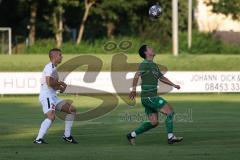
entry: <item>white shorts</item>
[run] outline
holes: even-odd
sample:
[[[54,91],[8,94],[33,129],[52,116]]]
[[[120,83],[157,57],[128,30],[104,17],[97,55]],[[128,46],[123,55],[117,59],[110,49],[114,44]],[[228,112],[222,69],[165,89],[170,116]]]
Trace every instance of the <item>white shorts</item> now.
[[[57,96],[52,96],[50,97],[42,98],[41,97],[40,102],[42,106],[42,109],[44,113],[45,114],[51,110],[54,110],[61,111],[62,106],[65,104],[65,101],[62,99],[57,98]]]

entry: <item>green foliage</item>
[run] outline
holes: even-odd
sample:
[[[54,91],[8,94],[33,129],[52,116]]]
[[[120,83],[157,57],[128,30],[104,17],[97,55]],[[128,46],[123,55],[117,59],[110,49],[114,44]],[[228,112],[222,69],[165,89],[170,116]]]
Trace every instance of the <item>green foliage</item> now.
[[[118,47],[111,51],[108,51],[104,50],[104,46],[109,42],[115,42],[117,46],[118,45],[123,41],[128,41],[132,44],[131,48],[127,49],[127,53],[131,54],[136,53],[137,53],[140,45],[144,44],[148,44],[153,47],[156,51],[161,53],[168,52],[170,49],[170,45],[164,45],[159,42],[161,41],[157,41],[149,39],[145,39],[144,41],[139,38],[135,37],[117,37],[115,38],[110,40],[106,38],[93,41],[83,41],[80,45],[76,45],[76,44],[72,42],[68,42],[64,43],[63,44],[61,48],[66,53],[77,53],[75,54],[82,53],[97,53],[95,54],[102,53],[111,54],[113,53],[125,51],[126,50],[123,50]],[[34,46],[25,48],[22,52],[24,53],[28,53],[33,54],[38,53],[36,54],[46,53],[52,48],[55,46],[54,40],[48,39],[44,39],[46,40],[37,40]]]
[[[61,46],[62,50],[66,53],[86,53],[103,54],[101,53],[108,54],[112,54],[118,52],[126,52],[118,47],[111,51],[104,50],[104,46],[109,42],[115,42],[117,46],[123,41],[128,41],[132,43],[131,47],[125,51],[130,54],[138,53],[139,46],[143,44],[147,44],[151,46],[158,53],[172,53],[172,41],[161,42],[161,35],[159,40],[149,38],[143,39],[140,37],[136,37],[132,36],[132,37],[119,36],[109,40],[109,39],[105,38],[101,39],[97,39],[93,41],[83,41],[80,46],[72,42],[66,42]],[[239,45],[226,43],[212,37],[214,33],[200,33],[194,30],[193,35],[192,48],[188,50],[187,39],[187,33],[182,31],[179,35],[179,43],[180,53],[199,54],[217,53],[220,54],[240,54],[240,49]],[[55,46],[54,40],[49,39],[41,40],[37,40],[35,45],[31,47],[26,48],[21,52],[26,53],[34,54],[37,53],[47,53],[51,48]]]
[[[161,35],[160,43],[167,43],[171,37],[171,15],[172,10],[171,1],[159,0],[98,0],[94,6],[90,11],[90,15],[86,23],[83,39],[86,40],[94,40],[98,38],[128,36],[141,37],[141,39],[151,38],[152,39],[158,40]],[[64,25],[64,29],[78,29],[82,19],[84,11],[84,0],[42,0],[37,7],[38,11],[36,25],[36,39],[45,38],[53,38],[55,32],[59,32],[53,24],[54,24],[52,17],[54,13],[58,15],[63,13]],[[26,37],[27,33],[26,26],[29,20],[29,7],[25,5],[27,1],[16,1],[12,4],[6,2],[8,0],[4,0],[0,5],[0,15],[14,15],[13,18],[0,20],[0,25],[4,25],[9,23],[9,21],[14,22],[11,26],[15,34],[19,36]],[[179,25],[180,31],[186,31],[187,7],[187,2],[182,0],[179,4]],[[163,7],[163,14],[160,19],[156,20],[149,19],[148,10],[150,6],[158,2]],[[17,6],[16,9],[12,9],[10,13],[6,8],[13,5]],[[20,17],[16,16],[20,12]],[[18,29],[18,33],[14,31]]]
[[[54,41],[49,39],[54,39],[54,33],[63,32],[56,29],[56,22],[54,27],[52,17],[53,13],[61,13],[63,17],[64,30],[63,34],[65,43],[61,47],[69,53],[104,53],[103,47],[106,42],[110,40],[115,41],[118,43],[123,40],[128,40],[133,43],[132,48],[127,51],[130,53],[137,53],[138,47],[143,43],[151,44],[152,47],[158,52],[164,53],[166,52],[171,53],[172,22],[172,6],[171,1],[161,0],[97,0],[96,2],[90,11],[90,15],[86,23],[81,45],[77,46],[72,42],[67,42],[73,39],[73,34],[70,34],[73,30],[77,32],[83,16],[84,10],[84,0],[42,0],[38,5],[38,11],[36,25],[36,39],[38,39],[35,46],[23,50],[24,53],[41,53],[46,52],[55,45]],[[226,44],[218,40],[213,39],[211,34],[198,33],[196,30],[193,34],[193,45],[190,51],[187,47],[187,39],[186,35],[187,25],[187,1],[179,1],[179,11],[180,51],[183,53],[230,53],[235,54],[239,53],[239,47],[231,44]],[[10,4],[8,0],[3,0],[0,4],[0,15],[9,15],[9,18],[4,17],[0,19],[0,25],[11,24],[8,26],[13,28],[13,36],[14,43],[22,43],[28,35],[27,26],[29,22],[29,8],[27,4],[35,0],[14,1]],[[236,19],[239,15],[239,0],[227,1],[229,0],[219,0],[219,2],[214,1],[210,1],[209,5],[213,5],[213,11],[220,12],[227,14],[232,14]],[[149,7],[158,2],[163,10],[162,16],[158,19],[154,20],[149,18],[148,13]]]
[[[240,49],[239,45],[235,44],[224,43],[224,42],[218,39],[212,37],[214,33],[201,33],[197,31],[194,31],[192,37],[193,35],[192,48],[190,49],[188,49],[187,40],[187,33],[180,33],[180,38],[179,42],[180,46],[179,45],[180,51],[180,52],[184,53],[197,54],[201,53],[204,54],[212,53],[225,54],[238,54],[240,53]]]
[[[226,15],[232,15],[233,18],[236,19],[240,20],[240,0],[216,0],[218,1],[214,0],[210,0],[208,3],[208,5],[212,5],[213,7],[212,11],[218,13],[222,13]]]
[[[51,28],[53,32],[54,33],[63,32],[58,29],[58,21],[54,22],[54,18],[59,19],[65,11],[65,9],[67,6],[71,6],[75,7],[79,5],[79,0],[48,0],[48,5],[50,6],[51,10],[51,15],[48,16],[52,17],[50,19],[50,24],[52,24],[52,28]]]
[[[141,37],[141,39],[154,39],[166,44],[171,39],[171,35],[172,29],[171,30],[172,22],[172,1],[158,0],[157,1],[151,0],[147,0],[149,1],[143,0],[134,1],[124,0],[116,0],[112,1],[106,0],[100,0],[97,4],[93,11],[94,15],[100,16],[104,25],[108,30],[107,24],[112,23],[114,30],[114,34],[118,36],[124,36],[128,35]],[[186,31],[187,27],[187,1],[180,1],[179,4],[179,31]],[[148,14],[148,10],[150,6],[155,4],[159,3],[163,10],[163,14],[162,14],[161,18],[155,20],[150,18]]]

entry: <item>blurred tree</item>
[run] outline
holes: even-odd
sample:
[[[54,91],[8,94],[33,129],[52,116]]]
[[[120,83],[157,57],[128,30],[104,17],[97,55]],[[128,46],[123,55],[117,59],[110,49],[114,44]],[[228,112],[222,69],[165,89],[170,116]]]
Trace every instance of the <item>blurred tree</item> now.
[[[29,21],[29,14],[28,7],[21,2],[17,0],[11,0],[13,1],[6,0],[2,0],[0,4],[0,26],[3,27],[10,27],[12,28],[13,36],[14,36],[13,40],[14,42],[18,40],[15,36],[18,35],[18,38],[22,40],[20,41],[24,41],[27,35],[27,32],[26,27]]]
[[[84,30],[85,24],[89,15],[90,8],[91,8],[96,1],[97,0],[84,0],[85,8],[84,14],[79,28],[79,34],[78,32],[77,42],[75,43],[80,44],[82,39]]]
[[[240,0],[208,0],[210,1],[206,2],[208,5],[212,5],[213,7],[212,11],[216,13],[222,13],[226,15],[232,15],[233,19],[237,19],[240,20]]]
[[[94,9],[94,13],[101,16],[102,21],[102,25],[104,25],[105,26],[107,31],[106,32],[108,38],[113,38],[119,31],[123,31],[128,30],[128,33],[132,32],[130,31],[132,27],[128,26],[133,19],[137,17],[135,16],[141,16],[141,14],[137,15],[134,13],[134,9],[138,8],[148,3],[147,2],[146,0],[140,0],[136,1],[130,0],[116,0],[112,1],[106,0],[99,0],[96,5]]]
[[[23,1],[19,1],[17,5],[18,9],[18,11],[23,13],[26,12],[28,13],[27,16],[22,17],[22,21],[24,21],[24,29],[27,29],[28,45],[30,46],[34,45],[35,41],[36,29],[36,23],[38,3],[39,0],[21,0]]]
[[[102,23],[106,28],[106,33],[108,38],[112,38],[115,35],[127,35],[140,36],[143,41],[147,39],[155,39],[162,43],[166,43],[170,40],[172,31],[172,2],[163,0],[139,0],[135,1],[131,0],[116,0],[112,1],[106,0],[101,0],[96,3],[96,7],[93,9],[95,14],[100,15],[102,19]],[[188,6],[187,1],[179,1],[179,31],[187,31],[187,8]],[[157,3],[163,8],[163,15],[158,19],[151,19],[148,14],[149,7]]]
[[[159,43],[168,43],[171,38],[172,27],[172,8],[171,1],[161,0],[40,0],[24,0],[20,1],[16,0],[8,1],[10,0],[3,0],[0,6],[0,25],[12,27],[14,35],[24,37],[28,36],[33,45],[35,38],[50,38],[54,37],[56,41],[56,46],[60,47],[63,41],[63,31],[66,30],[63,26],[69,26],[70,29],[74,30],[78,30],[77,41],[78,45],[82,39],[94,41],[97,38],[101,38],[106,37],[111,38],[115,36],[134,36],[141,37],[143,41],[150,39],[155,39],[159,41]],[[179,31],[186,31],[187,27],[187,1],[179,1]],[[153,20],[148,16],[148,10],[150,6],[156,4],[157,1],[163,9],[163,13],[160,18]],[[29,25],[29,34],[26,34],[27,25]]]
[[[28,1],[30,8],[30,14],[29,25],[28,27],[29,31],[28,35],[29,43],[30,46],[34,45],[35,41],[36,29],[36,24],[37,10],[38,0],[28,0]]]
[[[140,33],[140,36],[144,39],[148,38],[157,40],[161,43],[169,43],[171,39],[172,35],[172,1],[159,0],[157,1],[162,8],[162,14],[160,18],[158,19],[153,19],[149,18],[148,14],[143,15],[144,16],[139,17],[139,22],[136,23],[140,23],[143,25],[140,25],[138,29]],[[188,11],[187,9],[188,5],[187,1],[179,1],[178,6],[178,15],[179,31],[182,32],[187,30],[187,19]],[[144,5],[143,11],[144,9],[146,14],[147,13],[148,13],[148,8],[152,5],[156,3],[157,2],[153,0],[151,0],[147,2],[149,3],[148,4],[146,9]]]
[[[75,6],[79,5],[79,0],[48,0],[50,4],[53,8],[52,17],[53,29],[54,35],[55,33],[56,47],[60,47],[62,45],[63,39],[62,32],[63,34],[63,23],[64,19],[63,18],[63,14],[65,10],[65,7],[69,5]]]

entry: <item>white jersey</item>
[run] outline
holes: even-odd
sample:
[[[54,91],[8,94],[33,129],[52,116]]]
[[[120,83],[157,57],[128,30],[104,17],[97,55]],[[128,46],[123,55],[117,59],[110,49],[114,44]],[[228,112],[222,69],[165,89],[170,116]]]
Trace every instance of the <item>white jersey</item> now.
[[[47,85],[46,78],[48,76],[53,78],[57,80],[58,80],[58,74],[56,68],[52,62],[49,62],[45,67],[42,73],[41,81],[41,85],[39,98],[40,102],[41,100],[46,98],[49,97],[56,97],[56,90],[51,87]]]

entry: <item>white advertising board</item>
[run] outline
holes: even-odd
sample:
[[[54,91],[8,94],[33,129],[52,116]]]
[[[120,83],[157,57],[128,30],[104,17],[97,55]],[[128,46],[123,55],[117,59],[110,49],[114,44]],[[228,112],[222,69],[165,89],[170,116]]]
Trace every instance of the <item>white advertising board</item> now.
[[[189,72],[182,71],[180,72],[168,72],[164,75],[168,78],[173,82],[181,86],[180,90],[169,88],[162,89],[160,83],[159,92],[185,93],[195,93],[218,92],[240,92],[240,72],[231,72],[225,71],[221,72],[216,71],[212,72],[196,71]],[[82,86],[84,87],[98,90],[113,93],[128,93],[132,82],[131,79],[134,75],[133,71],[125,74],[122,72],[109,73],[111,72],[101,72],[94,78],[93,78],[96,73],[87,73],[90,77],[86,78],[85,72],[72,72],[66,77],[65,82],[70,85]],[[38,94],[40,90],[40,84],[41,72],[0,72],[0,94]],[[83,90],[79,93],[88,93]],[[140,92],[140,86],[136,89]],[[115,78],[111,78],[114,73]],[[90,92],[94,94],[94,91]]]

